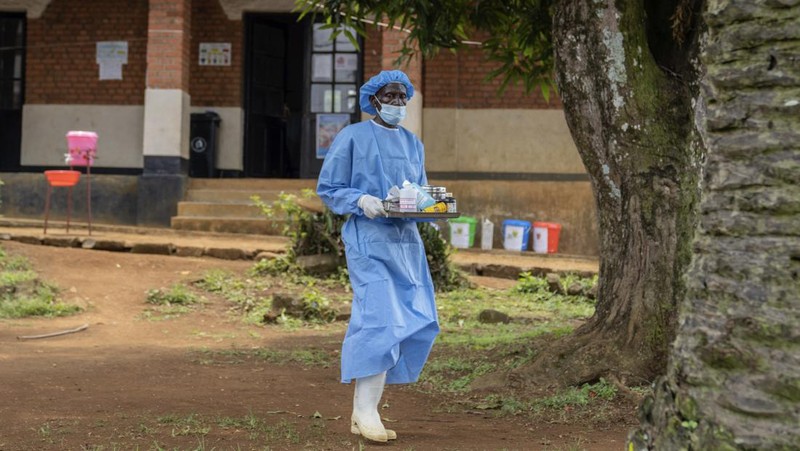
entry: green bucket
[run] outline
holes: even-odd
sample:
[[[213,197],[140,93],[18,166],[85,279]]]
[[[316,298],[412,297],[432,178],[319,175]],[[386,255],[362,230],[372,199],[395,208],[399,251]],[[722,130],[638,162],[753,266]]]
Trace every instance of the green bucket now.
[[[473,246],[477,228],[477,218],[466,216],[460,216],[462,217],[454,218],[449,220],[450,228],[450,242],[453,247],[462,248],[469,248]]]

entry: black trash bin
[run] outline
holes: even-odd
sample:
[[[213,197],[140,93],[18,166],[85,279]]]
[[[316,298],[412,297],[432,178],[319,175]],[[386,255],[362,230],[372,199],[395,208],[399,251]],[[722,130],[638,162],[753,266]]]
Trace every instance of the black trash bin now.
[[[189,177],[206,178],[216,177],[215,155],[218,144],[218,131],[221,120],[218,114],[212,111],[208,111],[203,113],[191,113],[190,138],[190,150]]]

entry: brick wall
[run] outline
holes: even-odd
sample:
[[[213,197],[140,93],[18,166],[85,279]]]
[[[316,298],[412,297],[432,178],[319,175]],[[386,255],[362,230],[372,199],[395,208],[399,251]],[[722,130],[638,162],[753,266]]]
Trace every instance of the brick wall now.
[[[472,46],[458,51],[455,55],[450,51],[442,50],[435,56],[426,60],[424,64],[423,74],[425,89],[424,106],[434,108],[462,108],[471,109],[490,108],[503,109],[507,108],[534,109],[561,109],[560,101],[555,93],[551,93],[549,105],[537,89],[526,95],[522,86],[509,85],[502,96],[498,96],[498,88],[502,79],[494,79],[489,82],[485,81],[488,74],[499,65],[488,61],[480,47]]]
[[[210,106],[242,106],[242,73],[244,65],[243,50],[243,30],[244,24],[242,20],[233,21],[228,19],[220,5],[218,0],[194,0],[192,6],[192,37],[190,63],[190,87],[191,101],[193,105]],[[231,42],[232,60],[230,66],[199,66],[199,46],[200,42]]]
[[[39,19],[28,20],[26,66],[26,104],[97,104],[140,105],[144,103],[144,94],[146,65],[148,0],[53,0]],[[99,80],[99,67],[96,63],[96,41],[128,41],[128,63],[122,68],[123,80]]]
[[[178,89],[189,91],[189,63],[191,36],[191,0],[149,0],[148,23],[147,71],[146,84],[148,88],[163,89]]]
[[[370,25],[367,29],[367,35],[364,39],[363,52],[364,81],[365,81],[382,70],[381,66],[382,54],[382,34],[379,28]]]

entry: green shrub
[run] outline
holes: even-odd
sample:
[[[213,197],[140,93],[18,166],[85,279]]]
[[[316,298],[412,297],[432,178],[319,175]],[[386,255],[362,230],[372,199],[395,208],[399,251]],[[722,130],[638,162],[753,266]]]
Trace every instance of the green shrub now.
[[[278,199],[271,204],[265,204],[258,195],[251,197],[256,206],[260,208],[263,214],[269,218],[274,218],[278,213],[282,212],[286,214],[287,222],[282,231],[284,235],[290,238],[292,244],[291,251],[293,256],[328,254],[335,254],[344,260],[344,247],[341,237],[341,229],[346,219],[344,215],[338,215],[325,208],[320,212],[315,212],[306,208],[300,203],[300,199],[311,199],[317,195],[311,190],[305,189],[299,199],[297,195],[281,193]]]
[[[534,276],[529,272],[524,272],[519,276],[517,285],[514,287],[514,291],[521,293],[535,293],[548,290],[548,284],[545,279]]]
[[[428,223],[419,223],[418,226],[420,233],[426,252],[431,274],[436,291],[451,291],[469,287],[469,282],[465,275],[454,266],[450,260],[450,256],[453,251],[453,247],[442,238],[439,231]]]

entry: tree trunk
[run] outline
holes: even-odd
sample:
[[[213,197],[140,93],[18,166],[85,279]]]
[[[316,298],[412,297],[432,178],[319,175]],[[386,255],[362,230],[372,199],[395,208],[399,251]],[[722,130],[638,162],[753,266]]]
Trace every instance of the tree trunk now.
[[[691,12],[701,2],[684,0],[665,1],[646,8],[641,0],[562,0],[558,5],[554,21],[557,79],[567,121],[592,183],[599,219],[600,247],[600,271],[597,307],[594,316],[572,335],[545,352],[532,364],[511,375],[526,380],[548,376],[565,384],[577,384],[610,375],[635,383],[649,382],[665,372],[667,354],[676,326],[676,306],[686,291],[681,278],[691,257],[691,240],[696,222],[700,172],[704,149],[694,123],[693,107],[697,94],[697,73],[689,62],[696,45],[696,21]],[[673,37],[672,18],[678,8],[685,8],[683,31],[677,36],[682,45]]]
[[[711,2],[705,16],[708,27],[708,44],[702,59],[706,66],[707,118],[703,135],[710,149],[695,254],[688,276],[688,293],[681,305],[681,324],[665,378],[657,383],[654,395],[641,406],[641,427],[631,435],[631,449],[679,449],[700,450],[759,449],[779,450],[800,449],[800,243],[800,0],[718,0]]]

